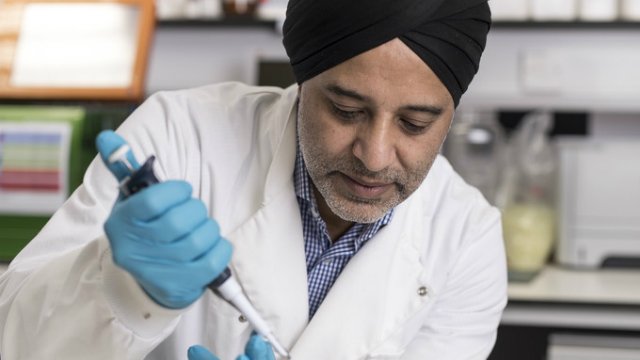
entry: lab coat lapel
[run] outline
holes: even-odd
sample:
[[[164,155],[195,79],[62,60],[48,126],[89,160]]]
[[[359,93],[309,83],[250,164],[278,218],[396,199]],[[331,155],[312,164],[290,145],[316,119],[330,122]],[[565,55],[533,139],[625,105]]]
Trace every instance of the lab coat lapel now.
[[[299,359],[312,360],[320,360],[361,359],[377,347],[401,324],[408,320],[427,299],[418,295],[418,289],[425,285],[420,282],[423,269],[420,262],[419,242],[424,236],[416,236],[416,231],[425,234],[421,225],[414,229],[405,203],[396,208],[392,221],[375,236],[352,258],[335,283],[310,323],[292,350],[292,356]]]
[[[278,146],[266,181],[263,205],[251,218],[228,236],[235,247],[231,268],[235,273],[246,295],[272,328],[277,338],[287,347],[291,347],[308,322],[308,304],[306,266],[301,220],[293,183],[293,174],[296,147],[295,124],[295,107],[291,112]]]

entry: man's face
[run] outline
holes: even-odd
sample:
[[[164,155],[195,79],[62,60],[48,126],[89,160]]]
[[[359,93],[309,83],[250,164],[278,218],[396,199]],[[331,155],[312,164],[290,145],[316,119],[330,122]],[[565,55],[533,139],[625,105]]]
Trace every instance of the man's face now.
[[[300,90],[298,121],[298,131],[301,149],[308,171],[317,190],[322,196],[318,201],[320,207],[326,206],[342,220],[367,223],[373,222],[404,200],[418,188],[426,176],[449,129],[454,110],[453,101],[447,89],[421,59],[400,40],[396,39],[353,58],[303,83]]]

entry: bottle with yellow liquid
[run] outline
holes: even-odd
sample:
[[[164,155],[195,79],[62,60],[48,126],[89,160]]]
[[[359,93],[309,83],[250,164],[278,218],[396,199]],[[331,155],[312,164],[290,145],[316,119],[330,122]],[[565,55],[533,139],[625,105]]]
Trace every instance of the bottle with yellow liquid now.
[[[534,277],[547,263],[555,241],[555,213],[553,207],[540,199],[529,199],[510,203],[503,211],[503,232],[509,272],[509,279],[515,281],[526,281]]]
[[[556,161],[554,147],[547,135],[553,121],[551,115],[546,112],[537,112],[527,115],[509,143],[507,161],[500,190],[495,201],[502,211],[503,231],[510,281],[527,281],[534,277],[546,264],[554,247],[556,228],[556,215],[554,210]]]

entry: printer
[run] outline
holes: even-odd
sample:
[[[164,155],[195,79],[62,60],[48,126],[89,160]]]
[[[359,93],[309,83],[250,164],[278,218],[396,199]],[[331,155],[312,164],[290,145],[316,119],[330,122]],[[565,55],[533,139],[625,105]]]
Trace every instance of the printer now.
[[[562,265],[587,268],[608,267],[640,267],[640,139],[604,139],[572,138],[558,139],[559,161],[558,194],[558,242],[556,252],[556,262]]]

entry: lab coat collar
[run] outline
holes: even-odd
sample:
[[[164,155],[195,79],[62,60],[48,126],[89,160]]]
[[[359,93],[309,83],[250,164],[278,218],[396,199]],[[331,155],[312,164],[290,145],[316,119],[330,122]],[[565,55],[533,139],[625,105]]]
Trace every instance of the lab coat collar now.
[[[273,114],[273,118],[267,120],[278,122],[282,130],[271,132],[275,137],[271,139],[275,148],[274,157],[266,179],[261,208],[248,220],[228,236],[235,247],[231,268],[235,273],[246,295],[269,324],[277,337],[285,347],[290,348],[308,323],[308,302],[306,264],[301,220],[293,183],[293,174],[296,150],[296,87],[286,89],[281,108]]]
[[[293,176],[297,144],[297,111],[298,107],[297,94],[297,86],[294,85],[286,89],[281,100],[280,111],[275,112],[271,119],[264,119],[267,121],[274,121],[276,129],[281,129],[281,131],[275,131],[271,132],[271,141],[275,149],[274,154],[273,161],[268,171],[265,183],[262,205],[265,206],[271,203],[273,199],[279,196],[282,192],[286,192],[293,188]]]

